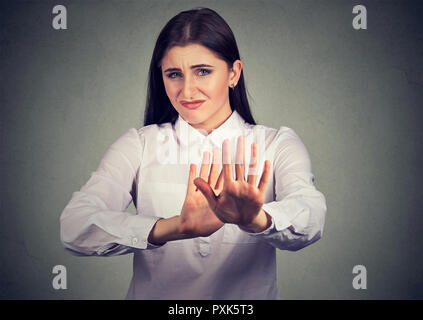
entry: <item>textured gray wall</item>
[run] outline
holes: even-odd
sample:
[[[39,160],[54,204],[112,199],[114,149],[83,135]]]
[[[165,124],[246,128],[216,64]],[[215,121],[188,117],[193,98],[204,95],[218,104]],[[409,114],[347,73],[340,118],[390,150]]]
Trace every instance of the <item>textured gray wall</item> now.
[[[232,28],[239,46],[254,116],[259,123],[273,127],[289,126],[297,132],[309,150],[318,189],[326,195],[328,209],[324,236],[318,243],[297,252],[278,251],[278,271],[280,294],[283,299],[362,299],[423,298],[422,225],[422,149],[421,108],[423,91],[422,2],[414,1],[67,1],[13,1],[1,3],[0,56],[1,154],[0,299],[120,299],[125,296],[132,273],[132,257],[74,257],[64,251],[59,239],[59,216],[74,191],[79,190],[96,168],[107,147],[129,128],[142,126],[148,68],[156,37],[166,22],[180,11],[203,5],[219,12]],[[68,30],[58,31],[51,28],[52,9],[55,4],[64,4],[68,11]],[[369,29],[357,31],[352,28],[352,7],[357,4],[367,5]],[[68,290],[52,289],[52,267],[58,264],[66,265],[68,274]],[[367,290],[354,290],[352,268],[359,263],[367,267]]]

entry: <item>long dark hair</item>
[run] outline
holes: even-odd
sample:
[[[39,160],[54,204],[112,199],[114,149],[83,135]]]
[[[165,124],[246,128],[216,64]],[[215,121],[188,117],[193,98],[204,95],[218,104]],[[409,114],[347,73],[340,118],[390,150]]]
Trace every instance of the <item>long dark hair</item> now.
[[[178,117],[178,113],[172,105],[166,93],[163,81],[160,63],[165,53],[174,46],[184,46],[194,43],[200,44],[211,50],[227,63],[228,68],[232,68],[234,60],[240,59],[238,48],[232,31],[229,26],[221,16],[211,9],[198,7],[191,10],[181,12],[170,20],[164,27],[158,36],[151,60],[149,71],[149,78],[145,112],[144,117],[144,126],[152,124],[159,124],[172,121],[173,125]],[[231,109],[237,111],[247,123],[256,124],[251,113],[246,93],[245,82],[242,69],[238,83],[234,89],[228,88]]]

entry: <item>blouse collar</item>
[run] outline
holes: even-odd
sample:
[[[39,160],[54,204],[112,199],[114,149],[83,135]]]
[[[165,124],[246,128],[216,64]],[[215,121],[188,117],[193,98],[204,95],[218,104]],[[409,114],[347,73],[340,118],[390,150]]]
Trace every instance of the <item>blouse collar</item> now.
[[[224,139],[230,139],[236,137],[243,134],[242,130],[245,129],[246,122],[239,114],[236,110],[233,110],[231,115],[217,128],[212,130],[212,132],[207,135],[205,135],[201,132],[192,126],[187,122],[179,115],[175,123],[175,131],[178,139],[181,144],[186,145],[192,142],[201,142],[207,139],[211,141],[215,146],[220,147]]]

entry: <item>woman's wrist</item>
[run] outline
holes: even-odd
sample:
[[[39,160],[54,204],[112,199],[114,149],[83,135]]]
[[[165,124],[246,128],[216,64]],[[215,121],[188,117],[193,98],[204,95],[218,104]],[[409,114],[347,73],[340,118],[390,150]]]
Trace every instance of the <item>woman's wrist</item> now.
[[[262,208],[259,213],[249,225],[243,226],[239,226],[240,229],[246,232],[253,233],[259,233],[267,229],[271,226],[272,222],[272,219],[270,215],[266,213]]]
[[[157,220],[150,233],[148,237],[148,242],[154,245],[162,245],[169,241],[191,238],[190,234],[183,233],[181,229],[181,223],[180,216],[178,215],[170,218],[164,218]],[[258,233],[263,231],[270,227],[272,220],[271,216],[261,209],[259,213],[249,225],[243,226],[238,225],[240,229],[246,232],[253,233]]]
[[[186,238],[186,235],[180,234],[180,215],[169,218],[164,218],[157,220],[150,233],[148,237],[148,242],[154,245],[162,245],[169,241],[177,240]]]

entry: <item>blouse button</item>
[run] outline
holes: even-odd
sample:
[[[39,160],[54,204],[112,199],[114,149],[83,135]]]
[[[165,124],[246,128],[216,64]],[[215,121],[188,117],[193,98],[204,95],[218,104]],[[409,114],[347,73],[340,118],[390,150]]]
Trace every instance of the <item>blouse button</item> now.
[[[199,251],[200,255],[204,257],[209,255],[211,250],[210,245],[211,244],[201,243],[200,244],[200,249]]]

